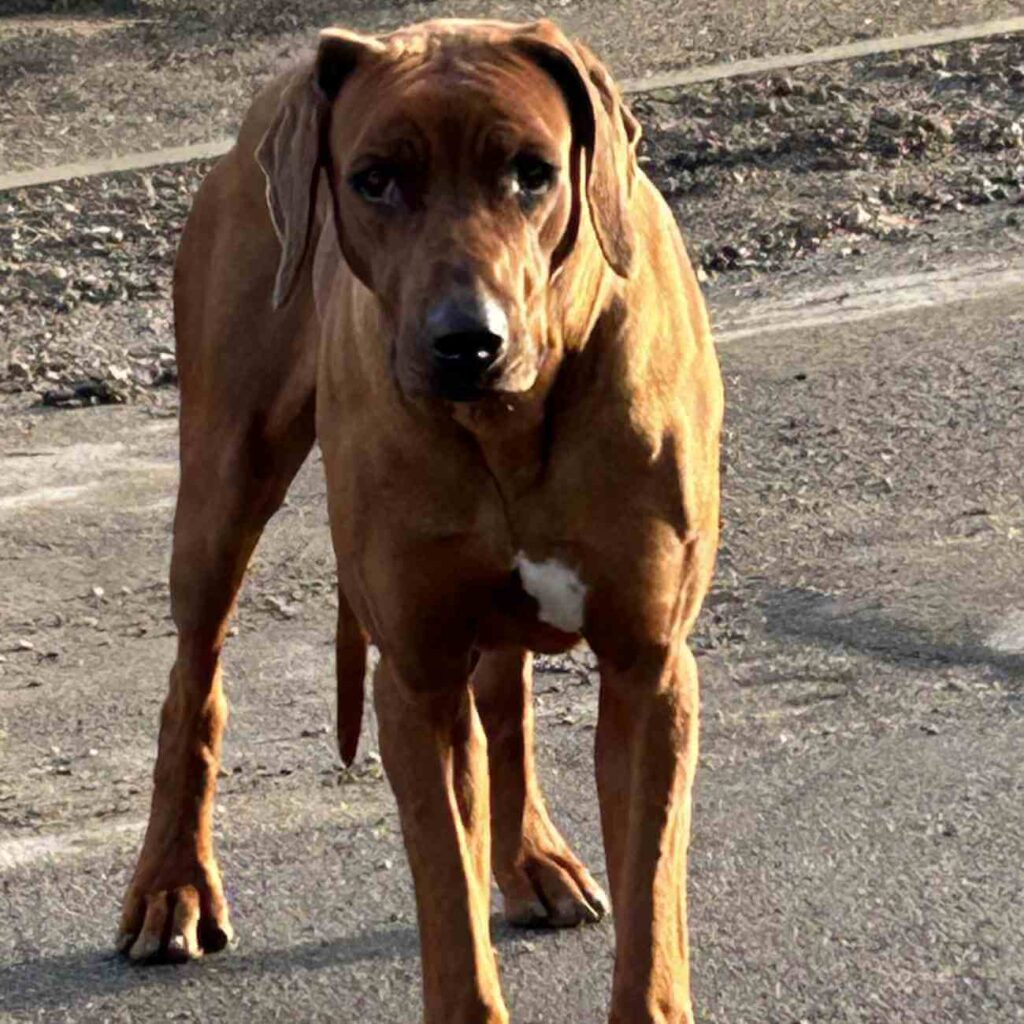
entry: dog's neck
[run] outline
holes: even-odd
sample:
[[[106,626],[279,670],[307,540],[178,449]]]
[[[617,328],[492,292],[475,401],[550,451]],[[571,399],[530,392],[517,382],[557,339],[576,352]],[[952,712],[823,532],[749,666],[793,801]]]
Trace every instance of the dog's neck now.
[[[603,259],[596,245],[578,247],[579,258],[569,257],[550,287],[547,346],[535,385],[523,395],[503,395],[468,405],[452,405],[452,417],[474,436],[481,453],[507,503],[533,490],[543,480],[559,431],[558,407],[565,392],[578,390],[594,359],[603,357],[596,351],[601,339],[616,332],[608,327],[621,306],[620,293],[624,285]]]

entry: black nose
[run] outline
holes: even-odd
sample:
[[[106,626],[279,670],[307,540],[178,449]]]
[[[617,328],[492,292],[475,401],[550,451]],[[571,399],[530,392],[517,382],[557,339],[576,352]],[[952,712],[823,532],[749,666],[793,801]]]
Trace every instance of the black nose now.
[[[487,330],[470,330],[450,333],[433,338],[433,354],[441,370],[452,369],[467,373],[479,373],[489,368],[497,360],[504,342],[503,338]]]
[[[436,387],[441,396],[453,401],[470,400],[480,396],[486,384],[487,374],[499,360],[506,346],[508,330],[507,318],[496,301],[469,291],[444,299],[431,310],[427,320],[427,330]]]

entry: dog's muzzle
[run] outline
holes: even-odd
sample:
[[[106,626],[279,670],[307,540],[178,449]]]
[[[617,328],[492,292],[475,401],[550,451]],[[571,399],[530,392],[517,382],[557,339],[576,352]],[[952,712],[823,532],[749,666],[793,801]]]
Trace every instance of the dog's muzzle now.
[[[444,297],[427,315],[426,333],[429,346],[433,389],[438,396],[450,401],[472,401],[486,394],[508,345],[509,324],[506,314],[493,298],[469,290]]]

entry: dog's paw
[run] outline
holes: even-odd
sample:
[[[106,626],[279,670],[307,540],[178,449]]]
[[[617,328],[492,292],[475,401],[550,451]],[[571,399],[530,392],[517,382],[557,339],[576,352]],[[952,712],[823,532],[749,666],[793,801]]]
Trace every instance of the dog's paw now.
[[[527,834],[515,863],[498,873],[498,882],[503,896],[505,917],[510,924],[517,927],[543,927],[566,928],[601,921],[610,911],[610,902],[605,892],[552,826],[535,829],[533,835]]]
[[[137,963],[182,963],[223,949],[232,941],[234,936],[216,868],[202,871],[203,879],[199,884],[186,884],[173,887],[144,886],[134,882],[126,896],[116,943],[118,950]]]

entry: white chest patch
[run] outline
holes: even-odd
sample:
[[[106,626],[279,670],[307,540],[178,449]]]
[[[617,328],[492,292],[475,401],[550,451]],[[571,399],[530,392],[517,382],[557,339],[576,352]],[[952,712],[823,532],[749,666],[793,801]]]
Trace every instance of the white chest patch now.
[[[538,563],[532,562],[521,551],[514,559],[513,567],[518,571],[525,591],[538,602],[538,620],[567,633],[578,633],[582,630],[587,589],[574,571],[554,559]]]

